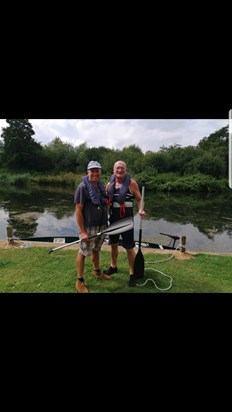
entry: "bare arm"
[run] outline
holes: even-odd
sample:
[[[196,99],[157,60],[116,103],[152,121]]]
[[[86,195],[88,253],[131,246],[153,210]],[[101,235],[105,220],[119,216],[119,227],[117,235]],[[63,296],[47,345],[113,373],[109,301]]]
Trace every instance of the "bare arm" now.
[[[133,179],[131,179],[130,189],[131,193],[135,196],[136,199],[138,204],[138,212],[141,217],[144,217],[145,213],[145,211],[143,209],[142,198],[137,182]]]
[[[110,182],[108,182],[106,186],[106,193],[109,197],[109,192],[108,192],[110,184]]]
[[[77,204],[76,205],[76,221],[80,231],[81,239],[87,242],[88,240],[88,235],[86,231],[86,229],[84,225],[83,212],[83,204],[79,204],[81,203]]]
[[[106,195],[109,196],[109,192],[110,182],[108,182],[105,189],[106,191]],[[107,206],[107,215],[109,215],[110,207],[110,203],[108,203]]]

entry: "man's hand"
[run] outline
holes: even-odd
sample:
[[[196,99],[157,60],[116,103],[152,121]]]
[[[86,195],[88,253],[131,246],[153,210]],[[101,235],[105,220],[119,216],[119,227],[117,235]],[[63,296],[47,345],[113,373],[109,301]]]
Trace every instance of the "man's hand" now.
[[[144,210],[140,209],[138,212],[141,218],[143,219],[144,218],[146,214]]]
[[[84,231],[80,233],[81,237],[81,240],[87,243],[89,239],[88,235],[86,231]]]

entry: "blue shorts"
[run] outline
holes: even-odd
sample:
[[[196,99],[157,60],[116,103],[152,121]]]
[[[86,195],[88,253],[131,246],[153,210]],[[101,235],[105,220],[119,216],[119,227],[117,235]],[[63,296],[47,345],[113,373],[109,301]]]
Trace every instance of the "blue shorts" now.
[[[134,229],[130,229],[132,230],[129,230],[120,234],[114,235],[109,235],[109,244],[114,244],[119,243],[119,238],[121,235],[122,241],[122,246],[126,249],[130,249],[134,247],[135,247],[134,236]]]

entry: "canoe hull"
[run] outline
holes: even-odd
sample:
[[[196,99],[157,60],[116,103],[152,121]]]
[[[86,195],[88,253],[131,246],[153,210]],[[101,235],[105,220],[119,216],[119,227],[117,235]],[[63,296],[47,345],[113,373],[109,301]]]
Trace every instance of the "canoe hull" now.
[[[80,237],[71,236],[59,237],[55,236],[53,237],[49,236],[51,237],[25,237],[20,239],[20,240],[25,241],[46,242],[66,244],[74,242],[80,239],[78,238]],[[142,242],[141,245],[142,248],[149,248],[170,250],[174,250],[176,249],[174,246],[158,244],[156,243],[146,242]],[[138,247],[140,242],[136,241],[135,242],[136,247]],[[123,241],[119,240],[119,244],[121,245]],[[104,244],[109,244],[107,239]]]

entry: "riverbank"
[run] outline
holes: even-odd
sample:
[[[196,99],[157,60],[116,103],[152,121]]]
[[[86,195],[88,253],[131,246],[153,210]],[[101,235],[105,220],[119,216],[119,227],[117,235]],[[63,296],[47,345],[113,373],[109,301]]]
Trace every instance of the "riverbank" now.
[[[164,293],[232,293],[231,267],[232,263],[232,256],[223,256],[206,254],[184,253],[152,249],[148,250],[142,249],[144,255],[145,265],[144,278],[139,280],[136,288],[128,287],[129,272],[127,255],[121,247],[118,259],[118,273],[113,275],[109,281],[104,281],[93,276],[93,270],[90,257],[86,259],[84,277],[90,293]],[[76,293],[75,287],[76,279],[76,259],[78,247],[74,245],[53,253],[49,254],[49,249],[58,245],[53,243],[28,242],[16,241],[9,245],[7,241],[1,240],[0,245],[0,293]],[[100,255],[100,269],[106,269],[110,263],[110,249],[109,245],[104,245]]]
[[[224,177],[216,177],[209,174],[205,174],[200,172],[192,174],[182,175],[182,176],[177,172],[160,173],[156,174],[147,173],[143,170],[142,172],[133,174],[135,179],[141,187],[143,181],[146,180],[146,191],[151,192],[164,192],[162,193],[178,192],[197,193],[195,192],[216,193],[223,193],[230,192],[230,189],[228,185],[228,179]],[[31,172],[7,171],[0,170],[0,184],[7,187],[16,186],[20,188],[36,185],[40,185],[41,187],[48,186],[67,188],[73,189],[82,182],[82,177],[85,173],[85,170],[81,173],[66,172],[62,172],[55,174]],[[111,174],[105,173],[101,179],[104,185],[106,185],[110,178]]]
[[[18,249],[36,247],[42,247],[46,248],[47,247],[48,249],[57,247],[63,245],[63,243],[51,242],[27,241],[23,241],[13,240],[15,241],[9,243],[7,240],[0,240],[0,249]],[[144,254],[153,253],[168,254],[172,253],[172,250],[165,250],[149,248],[142,248],[143,255]],[[79,247],[78,243],[77,245],[72,245],[67,247],[63,249],[63,251],[70,250],[74,250],[78,251]],[[111,252],[110,251],[110,245],[106,245],[102,244],[102,250]],[[124,248],[120,246],[119,247],[119,253],[124,252],[126,252]],[[178,251],[176,251],[176,254],[183,255],[183,252],[182,254]],[[62,250],[58,251],[54,253],[60,253]],[[134,249],[137,250],[137,248]]]
[[[187,251],[183,253],[178,250],[171,250],[147,248],[141,248],[143,254],[145,255],[149,254],[170,255],[174,255],[178,260],[190,259],[195,256],[198,255],[226,256],[231,256],[232,258],[232,253],[223,253],[207,252],[203,252]],[[40,247],[49,249],[58,247],[63,245],[63,243],[51,242],[27,241],[14,240],[14,241],[9,243],[7,240],[0,240],[0,250],[3,249],[7,250],[16,249],[25,249],[35,247]],[[79,246],[77,243],[76,245],[72,245],[62,249],[59,251],[53,253],[55,254],[60,253],[68,250],[72,250],[79,251]],[[110,252],[110,246],[103,244],[101,250]],[[126,250],[121,246],[119,246],[119,253],[126,253]],[[138,249],[136,246],[135,251],[137,254]]]

